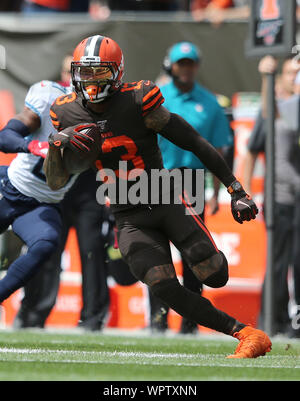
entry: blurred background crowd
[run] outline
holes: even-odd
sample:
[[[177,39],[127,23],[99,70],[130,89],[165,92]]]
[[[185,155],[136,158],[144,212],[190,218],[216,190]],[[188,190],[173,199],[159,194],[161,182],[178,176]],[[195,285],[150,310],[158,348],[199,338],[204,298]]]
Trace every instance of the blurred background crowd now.
[[[13,11],[26,13],[39,12],[89,12],[94,18],[101,19],[105,19],[109,17],[111,11],[189,11],[196,21],[207,19],[215,23],[219,23],[226,18],[246,18],[249,14],[249,0],[68,0],[64,1],[50,0],[2,0],[0,7],[0,11]]]

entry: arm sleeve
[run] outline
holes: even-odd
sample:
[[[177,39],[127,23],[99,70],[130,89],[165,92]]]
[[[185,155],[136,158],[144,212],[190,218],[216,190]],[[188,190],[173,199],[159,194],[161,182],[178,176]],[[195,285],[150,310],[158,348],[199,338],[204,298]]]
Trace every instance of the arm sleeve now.
[[[0,132],[0,150],[5,153],[20,153],[18,152],[28,153],[28,145],[29,141],[24,138],[30,134],[29,128],[23,123],[19,120],[15,119],[11,119],[7,124]]]
[[[207,141],[202,137],[199,134],[196,130],[181,117],[177,114],[171,113],[169,121],[161,131],[160,134],[173,143],[185,150],[193,152],[214,175],[227,187],[231,185],[236,179],[223,158],[215,148]]]
[[[11,119],[0,133],[0,149],[2,152],[9,153],[29,152],[28,149],[29,138],[24,138],[30,135],[30,130],[23,122],[17,119]],[[31,86],[28,91],[25,100],[25,106],[38,116],[41,121],[47,112],[49,105],[49,99],[51,95],[51,87],[49,83],[51,81],[41,81]]]
[[[26,138],[30,134],[30,130],[24,123],[17,119],[11,119],[0,133],[0,150],[5,153],[11,153],[28,152],[28,144],[30,140]],[[41,81],[31,86],[27,93],[25,100],[25,106],[38,116],[41,120],[47,109],[51,90],[48,81]]]

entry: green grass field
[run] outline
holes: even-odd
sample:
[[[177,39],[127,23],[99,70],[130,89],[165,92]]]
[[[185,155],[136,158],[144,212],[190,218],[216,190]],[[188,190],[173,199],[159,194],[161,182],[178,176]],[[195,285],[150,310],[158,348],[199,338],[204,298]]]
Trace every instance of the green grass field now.
[[[238,342],[234,339],[224,336],[204,336],[200,334],[196,337],[175,335],[169,336],[153,336],[145,334],[131,334],[106,331],[102,334],[70,333],[28,330],[14,331],[2,330],[0,334],[0,381],[175,381],[246,380],[265,381],[300,380],[300,341],[292,340],[273,340],[273,351],[266,356],[255,359],[229,360],[224,357],[233,352]]]

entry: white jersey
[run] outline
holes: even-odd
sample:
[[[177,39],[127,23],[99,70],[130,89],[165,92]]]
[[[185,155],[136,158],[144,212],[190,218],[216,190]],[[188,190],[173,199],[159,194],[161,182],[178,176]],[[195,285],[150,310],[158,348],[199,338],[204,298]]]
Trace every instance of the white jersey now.
[[[44,203],[58,203],[63,199],[65,194],[74,183],[78,175],[72,176],[67,184],[62,188],[56,191],[51,190],[46,183],[46,178],[42,169],[44,160],[42,157],[36,156],[30,153],[18,153],[16,157],[11,163],[8,169],[8,177],[14,187],[19,191],[25,195],[34,198],[40,202]],[[29,136],[29,140],[47,141],[50,133],[54,131],[50,116],[50,108],[55,99],[62,95],[70,92],[70,89],[62,86],[55,82],[49,81],[42,81],[30,87],[25,100],[25,106],[39,116],[41,123],[40,128],[34,132]]]

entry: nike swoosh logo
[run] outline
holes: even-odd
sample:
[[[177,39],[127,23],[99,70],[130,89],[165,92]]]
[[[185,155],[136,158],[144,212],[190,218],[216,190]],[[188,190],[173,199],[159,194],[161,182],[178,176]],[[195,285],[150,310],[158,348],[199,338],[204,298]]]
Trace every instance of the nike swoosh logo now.
[[[235,203],[240,204],[241,204],[246,206],[251,209],[251,207],[247,204],[240,200],[236,200],[238,201]]]

